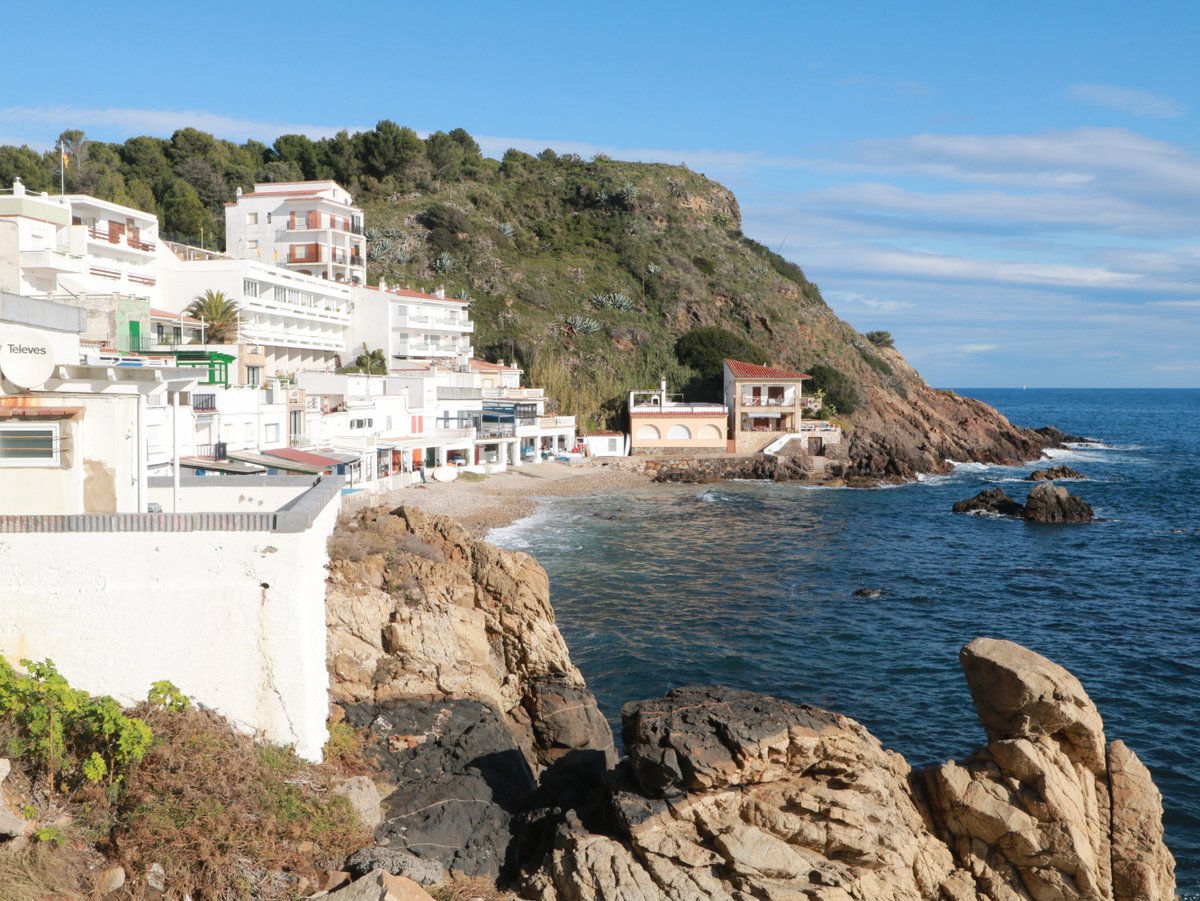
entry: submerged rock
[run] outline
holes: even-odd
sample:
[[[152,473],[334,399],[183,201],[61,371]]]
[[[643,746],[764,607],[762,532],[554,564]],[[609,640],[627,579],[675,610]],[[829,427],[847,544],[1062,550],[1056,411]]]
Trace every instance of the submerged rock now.
[[[1042,481],[1063,479],[1078,480],[1085,480],[1088,478],[1070,467],[1063,465],[1051,467],[1047,469],[1036,470],[1028,475],[1025,480],[1028,481]]]

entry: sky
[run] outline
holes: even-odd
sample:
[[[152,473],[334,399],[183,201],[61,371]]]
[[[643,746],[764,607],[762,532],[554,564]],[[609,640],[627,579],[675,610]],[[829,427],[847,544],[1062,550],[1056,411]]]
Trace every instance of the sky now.
[[[861,331],[887,329],[910,362],[936,387],[1200,387],[1200,144],[1200,5],[1166,0],[1140,5],[1110,2],[757,2],[454,3],[364,2],[342,6],[307,2],[86,4],[65,0],[51,14],[28,3],[6,11],[8,73],[0,86],[0,143],[47,148],[69,127],[106,142],[193,126],[234,141],[363,129],[386,117],[423,133],[463,127],[497,158],[509,147],[684,164],[733,188],[741,204],[744,231],[802,266],[835,311]]]

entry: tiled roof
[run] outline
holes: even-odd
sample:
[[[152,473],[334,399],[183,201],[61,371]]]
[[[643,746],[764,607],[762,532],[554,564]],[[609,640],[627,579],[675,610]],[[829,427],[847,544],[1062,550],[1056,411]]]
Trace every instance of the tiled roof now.
[[[516,371],[523,371],[516,367],[511,367],[505,364],[499,364],[473,358],[469,362],[471,367],[478,370],[497,371],[495,370]]]
[[[275,449],[264,449],[263,453],[273,457],[277,457],[287,460],[312,466],[327,467],[338,465],[343,462],[331,457],[290,448],[279,448]]]
[[[724,359],[724,363],[734,378],[747,378],[796,380],[811,379],[810,375],[794,371],[762,366],[746,362],[729,359]]]

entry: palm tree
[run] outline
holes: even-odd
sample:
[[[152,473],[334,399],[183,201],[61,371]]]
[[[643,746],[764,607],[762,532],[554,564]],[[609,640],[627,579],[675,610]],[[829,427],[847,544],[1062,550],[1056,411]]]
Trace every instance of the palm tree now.
[[[356,357],[354,366],[347,368],[369,375],[387,375],[387,359],[382,349],[368,350],[367,345],[364,341],[362,346],[363,352]]]
[[[185,311],[189,315],[203,320],[206,324],[205,332],[208,340],[214,343],[229,343],[231,338],[236,340],[239,331],[240,309],[237,302],[227,297],[224,292],[208,289],[201,295],[195,297]]]

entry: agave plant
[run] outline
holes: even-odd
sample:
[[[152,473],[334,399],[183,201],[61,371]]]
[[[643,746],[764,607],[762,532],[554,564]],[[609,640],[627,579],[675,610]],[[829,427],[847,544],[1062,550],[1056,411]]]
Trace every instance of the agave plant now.
[[[380,260],[388,256],[392,251],[394,246],[394,242],[391,238],[381,237],[368,242],[367,247],[367,255],[369,260],[376,261]]]
[[[593,334],[599,331],[601,327],[599,322],[591,318],[575,315],[566,318],[565,323],[569,331],[578,334],[586,335]]]
[[[364,235],[369,242],[378,240],[382,235],[381,231],[375,227],[369,227],[364,230]]]
[[[497,231],[505,237],[512,237],[515,233],[515,227],[510,223],[504,222],[497,225]]]
[[[652,262],[647,264],[646,270],[649,275],[655,275],[660,274],[662,270],[660,266]]]
[[[453,256],[447,252],[442,252],[430,263],[430,267],[435,271],[441,273],[449,272],[455,268],[456,262]]]
[[[412,255],[402,247],[397,247],[392,254],[392,261],[401,265],[405,265],[411,261]]]
[[[384,236],[391,238],[399,238],[403,237],[403,231],[397,227],[389,227],[384,230]]]
[[[455,293],[455,299],[469,303],[473,303],[473,299],[468,290],[464,288]]]
[[[633,310],[634,306],[633,302],[627,295],[618,292],[609,295],[610,306],[622,312],[629,312]]]

